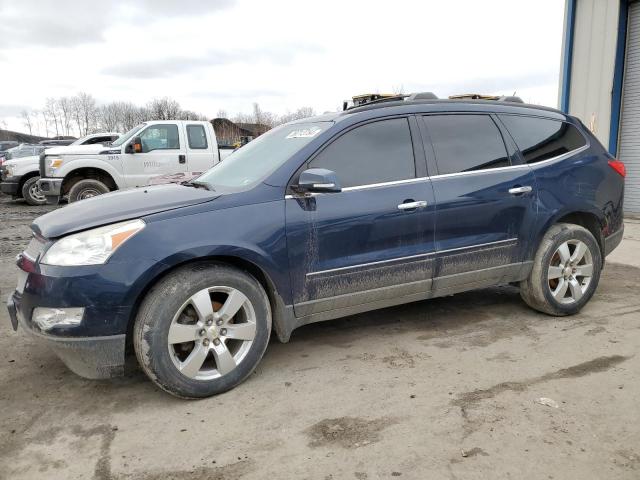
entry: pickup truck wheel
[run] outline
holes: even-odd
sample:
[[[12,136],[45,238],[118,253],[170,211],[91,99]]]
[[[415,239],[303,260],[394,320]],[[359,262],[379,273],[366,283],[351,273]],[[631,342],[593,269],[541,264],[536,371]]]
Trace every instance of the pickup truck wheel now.
[[[161,280],[145,297],[134,324],[133,341],[139,364],[151,380],[162,389],[180,398],[203,398],[224,392],[238,385],[254,370],[261,359],[267,346],[271,329],[271,310],[267,295],[258,281],[247,273],[223,264],[207,262],[183,267]]]
[[[86,179],[76,182],[69,191],[68,202],[70,203],[94,197],[103,194],[107,193],[111,190],[102,182],[94,179]]]
[[[520,284],[521,297],[532,308],[547,314],[557,316],[571,315],[580,311],[593,295],[598,285],[602,266],[602,258],[600,249],[596,240],[588,230],[580,226],[572,224],[560,223],[551,227],[544,236],[534,259],[534,266],[528,278]]]
[[[32,177],[26,180],[23,185],[21,191],[23,199],[30,205],[34,206],[43,205],[46,203],[46,199],[36,184],[40,177]]]

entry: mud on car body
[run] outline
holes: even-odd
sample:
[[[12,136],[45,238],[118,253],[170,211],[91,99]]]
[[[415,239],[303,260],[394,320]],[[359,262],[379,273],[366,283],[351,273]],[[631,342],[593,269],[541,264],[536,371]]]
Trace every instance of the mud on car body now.
[[[559,316],[577,313],[594,294],[606,256],[622,239],[623,164],[613,159],[580,122],[555,110],[506,102],[415,100],[373,104],[286,124],[258,138],[189,184],[152,186],[109,194],[74,204],[42,216],[33,223],[34,238],[18,259],[19,283],[8,303],[12,321],[48,342],[73,371],[89,378],[109,377],[123,372],[126,345],[132,344],[141,367],[160,388],[184,398],[205,397],[233,388],[250,374],[261,359],[272,331],[284,343],[298,326],[365,311],[493,285],[518,282],[525,302],[539,311]]]

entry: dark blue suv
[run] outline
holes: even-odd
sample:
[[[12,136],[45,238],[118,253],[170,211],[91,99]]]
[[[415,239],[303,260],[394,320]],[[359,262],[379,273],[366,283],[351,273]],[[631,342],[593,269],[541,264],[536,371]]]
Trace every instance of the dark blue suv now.
[[[499,284],[518,283],[525,303],[542,312],[559,316],[577,313],[595,293],[605,256],[620,243],[623,232],[624,165],[614,159],[578,120],[552,109],[508,102],[416,100],[373,104],[282,125],[259,137],[195,180],[182,185],[157,186],[115,193],[76,203],[38,218],[32,225],[34,238],[18,259],[19,282],[8,303],[12,321],[47,341],[70,369],[85,377],[101,378],[123,373],[126,346],[133,347],[142,368],[159,387],[178,396],[190,398],[210,396],[236,386],[252,372],[265,352],[272,330],[283,343],[301,325],[371,310]]]

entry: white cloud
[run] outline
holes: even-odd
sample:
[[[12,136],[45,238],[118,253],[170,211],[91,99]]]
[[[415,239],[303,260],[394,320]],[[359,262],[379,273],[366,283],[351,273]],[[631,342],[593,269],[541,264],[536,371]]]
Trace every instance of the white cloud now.
[[[465,92],[513,94],[514,90],[527,101],[556,106],[564,2],[549,0],[531,2],[459,0],[455,2],[427,1],[352,1],[324,0],[320,2],[239,0],[212,1],[186,0],[89,2],[77,0],[40,1],[32,0],[0,0],[1,34],[2,41],[0,105],[40,108],[48,96],[73,95],[82,90],[93,94],[99,101],[126,100],[142,104],[154,97],[169,96],[177,99],[185,108],[213,116],[220,108],[230,112],[249,111],[253,101],[261,102],[262,109],[283,112],[310,105],[320,112],[336,109],[346,97],[370,91],[432,91],[441,96]],[[0,113],[13,128],[22,129],[21,121],[0,108]]]

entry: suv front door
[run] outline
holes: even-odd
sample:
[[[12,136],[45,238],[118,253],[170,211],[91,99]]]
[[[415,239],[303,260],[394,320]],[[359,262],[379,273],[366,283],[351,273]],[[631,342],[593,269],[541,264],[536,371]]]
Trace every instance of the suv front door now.
[[[320,193],[303,196],[290,193],[285,199],[287,240],[295,315],[299,317],[335,311],[357,311],[357,307],[366,304],[384,306],[427,297],[430,291],[434,248],[434,207],[432,187],[426,175],[426,164],[416,119],[412,117],[397,117],[359,125],[343,133],[308,162],[304,168],[325,168],[335,172],[344,189],[338,193]]]
[[[536,214],[536,189],[534,175],[528,165],[520,164],[512,141],[490,114],[435,114],[422,116],[425,137],[430,139],[432,148],[427,147],[429,168],[437,206],[435,239],[438,261],[435,269],[433,289],[439,294],[485,285],[519,280],[528,266],[523,264]]]
[[[137,135],[141,139],[142,147],[142,153],[123,153],[122,161],[127,187],[133,187],[146,186],[150,178],[155,176],[185,172],[187,168],[184,144],[181,141],[178,126],[174,124],[155,124],[148,126]]]

